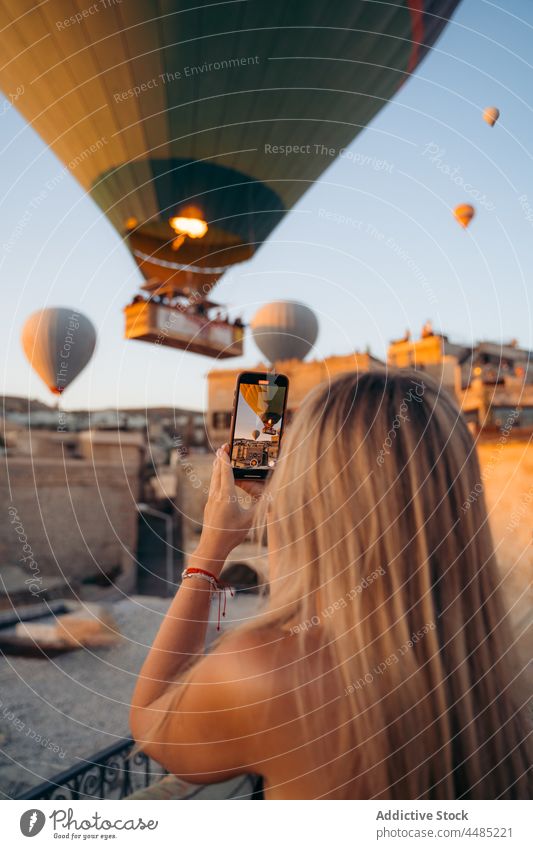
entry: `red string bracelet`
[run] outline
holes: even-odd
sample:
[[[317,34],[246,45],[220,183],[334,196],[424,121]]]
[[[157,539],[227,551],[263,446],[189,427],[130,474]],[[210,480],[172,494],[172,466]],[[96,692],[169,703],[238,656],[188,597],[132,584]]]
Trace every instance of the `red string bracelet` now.
[[[188,566],[182,574],[182,577],[186,577],[187,575],[198,574],[204,575],[210,578],[218,585],[219,579],[212,573],[208,571],[198,567],[194,567]]]
[[[182,579],[196,575],[204,577],[208,580],[212,587],[218,598],[218,608],[217,631],[220,631],[221,609],[221,595],[223,592],[224,600],[222,615],[224,618],[226,614],[227,594],[228,589],[230,593],[230,597],[234,597],[234,592],[232,587],[228,584],[222,581],[212,573],[199,567],[187,567],[182,574]]]

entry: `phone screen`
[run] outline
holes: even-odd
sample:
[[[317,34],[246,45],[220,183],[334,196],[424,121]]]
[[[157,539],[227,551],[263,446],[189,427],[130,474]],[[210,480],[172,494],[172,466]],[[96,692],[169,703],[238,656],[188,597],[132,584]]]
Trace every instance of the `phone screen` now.
[[[237,394],[234,417],[233,438],[231,452],[231,463],[236,473],[245,476],[263,476],[275,467],[278,456],[283,425],[287,388],[287,379],[279,375],[274,381],[265,377],[265,379],[255,378],[255,382],[239,381],[237,388]]]

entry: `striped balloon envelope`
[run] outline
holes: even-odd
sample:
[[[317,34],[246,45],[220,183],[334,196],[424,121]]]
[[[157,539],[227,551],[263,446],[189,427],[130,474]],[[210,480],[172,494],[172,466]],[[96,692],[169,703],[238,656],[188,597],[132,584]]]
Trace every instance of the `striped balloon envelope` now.
[[[146,279],[156,278],[203,297],[228,267],[251,257],[289,210],[407,79],[441,32],[459,0],[396,0],[390,4],[351,0],[291,2],[284,0],[231,0],[220,2],[169,0],[102,0],[85,4],[62,0],[0,0],[1,87],[8,98],[16,90],[16,106],[122,234]]]
[[[38,311],[29,316],[22,329],[21,341],[24,352],[30,364],[53,394],[60,395],[77,377],[90,361],[96,345],[96,331],[90,320],[85,316],[75,310],[62,307],[50,307]]]

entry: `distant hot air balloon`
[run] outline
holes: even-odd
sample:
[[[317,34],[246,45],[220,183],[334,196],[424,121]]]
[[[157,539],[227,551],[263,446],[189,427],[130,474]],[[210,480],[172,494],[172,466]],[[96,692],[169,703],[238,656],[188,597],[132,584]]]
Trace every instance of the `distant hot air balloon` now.
[[[455,208],[454,213],[455,218],[462,227],[466,229],[469,225],[475,214],[475,208],[468,204],[461,204]]]
[[[260,435],[260,431],[256,429],[252,431],[252,438],[255,440],[257,440]]]
[[[240,392],[245,401],[252,410],[261,420],[264,426],[262,432],[270,434],[275,434],[273,426],[279,422],[283,414],[283,408],[285,393],[285,388],[272,385],[244,384],[240,384]],[[253,432],[259,435],[259,431]]]
[[[318,321],[313,311],[304,304],[292,301],[275,301],[260,308],[251,321],[252,334],[256,344],[271,363],[292,359],[304,359],[315,343],[318,333]]]
[[[497,121],[499,119],[500,113],[499,109],[495,107],[486,107],[483,113],[483,117],[484,121],[492,127]]]
[[[203,298],[228,267],[251,257],[291,208],[332,162],[332,157],[315,150],[326,142],[329,151],[341,152],[408,79],[443,30],[459,0],[400,0],[388,5],[351,0],[325,4],[324,0],[224,3],[142,0],[100,3],[106,14],[77,14],[74,26],[73,0],[0,0],[0,86],[8,97],[18,85],[25,91],[15,105],[107,216],[125,240],[143,274]],[[330,58],[323,62],[325,37]]]
[[[58,307],[43,309],[32,314],[25,323],[22,331],[21,340],[25,355],[36,372],[54,394],[60,395],[80,373],[90,361],[96,342],[96,332],[90,320],[75,310]]]

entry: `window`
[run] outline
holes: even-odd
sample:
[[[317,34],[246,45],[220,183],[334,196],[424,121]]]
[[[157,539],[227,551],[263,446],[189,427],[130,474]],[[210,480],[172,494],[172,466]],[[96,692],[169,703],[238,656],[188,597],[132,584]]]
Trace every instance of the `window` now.
[[[195,428],[193,435],[193,441],[197,444],[202,444],[206,438],[206,434],[204,428]]]
[[[493,407],[491,412],[492,414],[492,422],[496,427],[509,429],[518,424],[517,408],[513,407],[505,407]]]
[[[230,428],[231,424],[231,413],[224,411],[219,411],[212,414],[212,420],[213,428],[217,430],[226,430]]]
[[[479,425],[479,420],[478,409],[468,411],[463,411],[463,415],[469,425],[470,424]]]
[[[519,426],[525,428],[533,428],[533,407],[521,407],[520,413]]]

